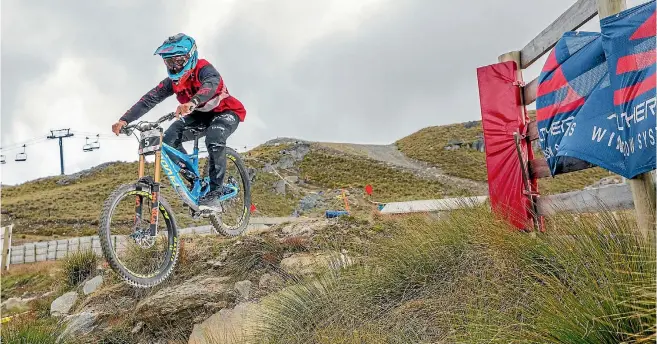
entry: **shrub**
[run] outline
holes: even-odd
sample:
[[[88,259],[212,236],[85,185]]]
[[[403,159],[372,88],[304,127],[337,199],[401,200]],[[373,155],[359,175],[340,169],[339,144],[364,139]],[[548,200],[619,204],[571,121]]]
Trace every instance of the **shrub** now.
[[[648,240],[637,234],[631,219],[609,213],[587,216],[561,215],[551,219],[557,226],[534,238],[510,228],[484,208],[455,211],[438,220],[418,216],[396,220],[397,235],[378,242],[366,263],[285,290],[264,302],[263,325],[258,334],[263,342],[280,343],[334,342],[374,342],[525,343],[628,343],[655,340],[655,258],[654,239]]]
[[[62,272],[66,285],[70,287],[74,287],[95,273],[99,260],[98,256],[91,250],[83,250],[85,251],[80,251],[69,254],[66,258],[62,260]]]
[[[24,317],[13,318],[10,322],[2,325],[2,343],[9,344],[55,344],[61,329],[56,324],[55,320],[50,319],[46,320],[36,320],[32,318]]]

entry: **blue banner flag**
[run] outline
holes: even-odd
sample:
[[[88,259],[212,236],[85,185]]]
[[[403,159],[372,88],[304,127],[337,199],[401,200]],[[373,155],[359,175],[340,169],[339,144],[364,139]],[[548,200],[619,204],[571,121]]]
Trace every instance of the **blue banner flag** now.
[[[655,169],[655,142],[657,133],[655,111],[656,90],[655,85],[655,0],[603,19],[601,23],[602,33],[580,32],[566,32],[549,56],[539,78],[537,97],[537,117],[540,143],[553,175],[560,174],[569,163],[581,160],[604,168],[628,178]]]

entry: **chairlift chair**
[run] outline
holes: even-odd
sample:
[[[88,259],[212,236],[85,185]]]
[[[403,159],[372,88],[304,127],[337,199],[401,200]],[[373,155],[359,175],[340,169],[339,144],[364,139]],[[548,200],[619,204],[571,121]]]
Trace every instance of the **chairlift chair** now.
[[[84,152],[88,152],[93,151],[93,149],[92,145],[88,142],[89,138],[87,136],[85,139],[85,144],[83,146],[83,150]]]
[[[2,164],[6,164],[6,156],[4,155],[0,155],[0,163]]]
[[[99,138],[99,134],[97,134],[96,137],[96,141],[92,142],[91,144],[91,148],[94,150],[96,150],[100,148]]]
[[[25,144],[21,147],[23,147],[23,152],[19,153],[16,154],[15,161],[19,162],[28,160],[27,159],[26,150],[26,146]]]

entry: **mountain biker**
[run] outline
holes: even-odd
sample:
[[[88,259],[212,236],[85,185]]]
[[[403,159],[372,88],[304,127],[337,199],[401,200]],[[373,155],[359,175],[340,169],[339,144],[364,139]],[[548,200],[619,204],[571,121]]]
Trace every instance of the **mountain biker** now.
[[[227,138],[235,131],[239,123],[245,120],[246,110],[241,102],[229,94],[223,79],[215,68],[206,59],[199,59],[195,40],[187,35],[180,33],[169,38],[153,53],[162,57],[167,68],[168,76],[146,94],[112,125],[112,131],[118,136],[122,127],[139,118],[165,99],[174,94],[180,103],[175,112],[177,120],[164,132],[163,142],[187,154],[182,145],[185,126],[203,127],[209,158],[210,191],[199,200],[199,208],[221,211],[219,199],[223,191],[223,183],[226,167],[225,147]]]

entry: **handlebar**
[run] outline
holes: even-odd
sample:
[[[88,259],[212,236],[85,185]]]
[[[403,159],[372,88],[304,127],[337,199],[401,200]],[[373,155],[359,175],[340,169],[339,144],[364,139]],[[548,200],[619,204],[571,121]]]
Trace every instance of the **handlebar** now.
[[[125,126],[121,128],[120,132],[126,135],[131,135],[134,130],[145,131],[153,129],[158,127],[160,123],[170,120],[176,117],[174,112],[171,112],[161,117],[155,121],[141,121],[135,124]]]

